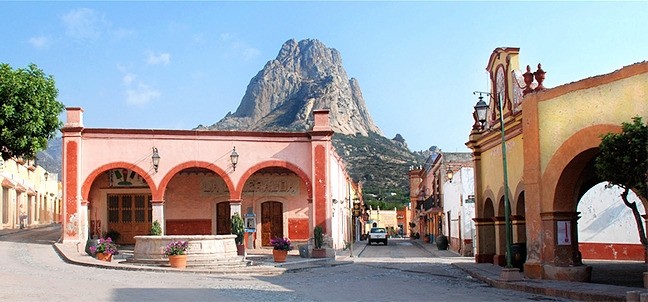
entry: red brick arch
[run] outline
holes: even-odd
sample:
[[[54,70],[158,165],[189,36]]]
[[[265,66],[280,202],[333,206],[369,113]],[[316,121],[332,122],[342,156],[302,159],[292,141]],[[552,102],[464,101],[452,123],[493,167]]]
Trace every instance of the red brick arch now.
[[[175,166],[167,172],[160,183],[159,188],[160,189],[153,194],[153,200],[163,200],[165,190],[171,180],[176,174],[185,169],[190,168],[204,168],[214,172],[222,178],[227,186],[231,197],[235,189],[232,181],[227,172],[212,163],[203,161],[188,161]]]
[[[118,168],[131,170],[135,172],[144,178],[151,191],[152,192],[156,192],[156,186],[148,172],[136,165],[132,163],[126,162],[113,162],[101,166],[89,174],[83,182],[83,185],[81,191],[82,197],[84,200],[88,200],[89,195],[91,187],[97,177],[101,174],[107,171]]]
[[[245,171],[241,177],[237,185],[235,190],[229,191],[235,193],[231,193],[232,199],[242,199],[242,195],[243,189],[247,180],[256,172],[264,168],[275,167],[280,167],[285,168],[293,172],[304,182],[307,192],[308,197],[306,198],[312,199],[312,187],[310,179],[306,173],[297,166],[291,163],[285,161],[277,160],[271,160],[258,163]]]

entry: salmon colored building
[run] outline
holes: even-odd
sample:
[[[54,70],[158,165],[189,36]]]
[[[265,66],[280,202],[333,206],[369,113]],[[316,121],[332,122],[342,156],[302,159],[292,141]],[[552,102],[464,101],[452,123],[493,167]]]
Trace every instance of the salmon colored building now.
[[[312,238],[313,229],[317,224],[323,227],[328,247],[332,248],[352,240],[348,222],[351,209],[339,209],[334,220],[332,200],[347,200],[358,195],[331,143],[332,130],[329,125],[328,110],[314,110],[314,127],[309,132],[270,132],[110,129],[85,128],[83,124],[83,110],[79,108],[67,108],[67,120],[63,128],[63,243],[84,243],[90,236],[116,232],[120,234],[119,244],[133,244],[135,235],[149,235],[151,224],[155,221],[160,222],[164,235],[207,235],[230,234],[230,215],[238,214],[243,216],[247,232],[245,243],[249,249],[270,246],[270,239],[284,236],[295,242],[305,242]]]
[[[586,79],[549,89],[542,87],[545,73],[540,67],[533,73],[528,66],[525,74],[519,71],[518,48],[496,48],[491,55],[486,69],[490,75],[492,90],[485,97],[489,106],[485,123],[481,126],[475,113],[475,122],[467,144],[473,153],[475,173],[476,229],[477,233],[476,262],[488,262],[502,265],[506,263],[506,241],[505,192],[503,178],[503,155],[500,116],[497,99],[502,98],[508,178],[508,193],[513,246],[519,244],[526,249],[526,261],[523,266],[525,277],[579,281],[589,281],[592,268],[583,264],[579,247],[577,206],[583,194],[595,185],[605,181],[596,177],[594,162],[603,134],[621,131],[621,123],[630,122],[635,115],[648,121],[648,62],[636,63],[611,73]],[[636,225],[630,225],[627,229],[636,230]],[[641,200],[645,209],[647,200]]]

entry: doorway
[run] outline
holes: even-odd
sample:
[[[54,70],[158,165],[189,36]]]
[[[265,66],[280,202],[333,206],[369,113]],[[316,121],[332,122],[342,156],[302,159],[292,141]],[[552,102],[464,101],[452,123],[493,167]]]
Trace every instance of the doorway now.
[[[283,207],[282,203],[274,201],[269,201],[261,203],[261,218],[262,246],[271,246],[270,240],[274,238],[284,238],[283,225]]]

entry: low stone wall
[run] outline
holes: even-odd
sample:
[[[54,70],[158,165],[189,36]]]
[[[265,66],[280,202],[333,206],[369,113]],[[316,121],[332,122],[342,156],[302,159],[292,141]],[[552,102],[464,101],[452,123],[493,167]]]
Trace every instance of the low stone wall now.
[[[189,241],[189,248],[187,252],[187,266],[199,266],[225,264],[229,264],[243,261],[242,257],[238,256],[235,241],[236,235],[166,235],[164,236],[134,236],[136,241],[133,258],[128,260],[130,262],[149,264],[158,264],[162,265],[167,263],[168,259],[164,254],[164,249],[169,242],[176,241]]]

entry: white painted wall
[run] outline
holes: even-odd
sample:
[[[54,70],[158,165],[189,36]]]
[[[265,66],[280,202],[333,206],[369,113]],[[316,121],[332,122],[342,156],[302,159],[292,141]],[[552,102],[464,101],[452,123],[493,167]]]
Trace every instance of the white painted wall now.
[[[578,230],[579,242],[606,243],[621,243],[640,244],[639,237],[635,220],[631,210],[623,202],[620,196],[622,189],[616,186],[609,188],[605,188],[605,183],[599,183],[586,192],[578,204],[577,209],[581,217],[578,221]],[[628,197],[630,201],[636,202],[639,210],[642,215],[646,213],[642,204],[634,193],[631,191]]]

